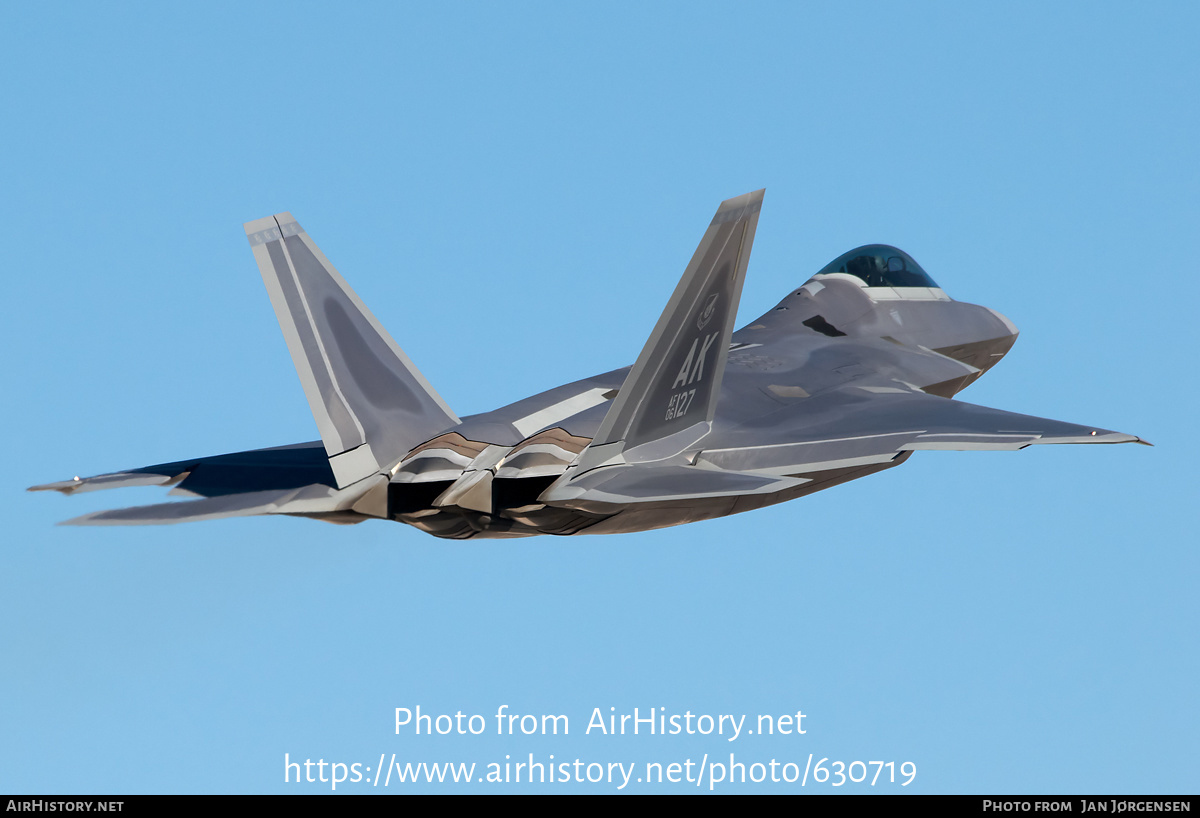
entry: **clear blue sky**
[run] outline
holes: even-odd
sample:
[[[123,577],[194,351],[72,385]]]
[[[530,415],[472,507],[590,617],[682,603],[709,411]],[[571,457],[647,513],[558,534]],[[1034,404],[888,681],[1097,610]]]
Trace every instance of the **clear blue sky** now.
[[[284,785],[284,756],[376,767],[381,754],[409,761],[570,762],[796,761],[913,761],[916,792],[1197,792],[1198,743],[1196,346],[1200,13],[1194,3],[823,4],[361,4],[5,5],[0,9],[1,237],[5,249],[6,447],[0,477],[7,532],[0,547],[0,792],[323,792],[329,784]],[[1019,453],[919,453],[901,468],[781,506],[702,524],[636,535],[454,543],[386,522],[342,528],[293,518],[255,518],[169,527],[60,529],[55,522],[96,509],[160,501],[158,489],[64,497],[23,492],[28,485],[194,456],[315,439],[317,434],[240,225],[285,209],[296,216],[459,415],[487,410],[561,383],[633,361],[719,201],[760,187],[768,188],[738,322],[749,322],[832,258],[858,244],[886,241],[908,250],[954,298],[998,308],[1023,330],[1011,356],[961,397],[972,402],[1138,434],[1157,446],[1036,447]],[[804,736],[585,736],[592,709],[631,711],[722,715],[805,713]],[[489,717],[483,736],[395,735],[395,707]],[[493,715],[501,704],[515,714],[568,714],[568,737],[495,736]],[[543,789],[610,792],[615,784],[558,784]],[[693,784],[632,785],[632,791],[692,791]],[[470,783],[471,793],[524,789]]]

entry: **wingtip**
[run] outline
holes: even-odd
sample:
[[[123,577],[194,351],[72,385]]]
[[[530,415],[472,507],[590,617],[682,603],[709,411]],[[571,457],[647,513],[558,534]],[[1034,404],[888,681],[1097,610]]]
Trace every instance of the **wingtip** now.
[[[28,487],[26,491],[32,492],[51,491],[57,491],[65,494],[69,494],[82,485],[83,481],[77,476],[68,480],[58,481],[46,484],[41,484]]]
[[[59,527],[72,527],[126,525],[131,524],[120,521],[111,521],[104,516],[108,512],[100,511],[82,515],[58,522],[55,525]]]
[[[1088,439],[1083,442],[1112,443],[1146,443],[1142,439],[1134,435],[1125,433],[1102,430],[1093,430]]]
[[[1093,430],[1090,434],[1091,439],[1084,442],[1119,443],[1135,443],[1153,447],[1151,443],[1135,435],[1125,433],[1103,430]]]
[[[66,527],[72,527],[94,525],[98,524],[92,521],[97,513],[89,513],[58,522],[55,526]]]

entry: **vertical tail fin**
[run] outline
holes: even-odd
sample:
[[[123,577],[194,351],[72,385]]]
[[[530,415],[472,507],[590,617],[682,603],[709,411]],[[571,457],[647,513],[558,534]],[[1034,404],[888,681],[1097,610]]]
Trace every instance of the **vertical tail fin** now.
[[[666,307],[590,444],[591,454],[584,452],[578,461],[585,470],[594,459],[608,459],[601,447],[616,443],[627,456],[637,447],[652,444],[642,451],[652,460],[675,454],[706,433],[713,418],[764,192],[760,190],[722,202]]]
[[[764,191],[760,190],[722,202],[651,335],[596,434],[593,446],[623,440],[628,449],[713,418]]]
[[[458,419],[291,215],[284,213],[247,223],[245,229],[315,419],[339,487],[343,487],[390,467],[415,445],[459,423]]]

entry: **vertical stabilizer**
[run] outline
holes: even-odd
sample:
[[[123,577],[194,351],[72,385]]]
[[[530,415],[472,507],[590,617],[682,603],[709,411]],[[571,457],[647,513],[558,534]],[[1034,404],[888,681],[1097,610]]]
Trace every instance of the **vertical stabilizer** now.
[[[623,441],[625,450],[680,434],[713,419],[764,191],[758,190],[721,203],[662,315],[594,437],[592,447]]]
[[[391,467],[414,446],[460,422],[453,413],[292,216],[286,213],[246,223],[245,229],[315,419],[339,488]]]

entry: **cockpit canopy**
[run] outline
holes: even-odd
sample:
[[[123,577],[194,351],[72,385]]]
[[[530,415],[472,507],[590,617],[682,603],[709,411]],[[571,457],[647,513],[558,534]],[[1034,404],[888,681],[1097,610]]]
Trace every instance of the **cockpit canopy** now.
[[[884,245],[866,245],[843,254],[819,271],[817,275],[840,273],[852,275],[865,282],[868,287],[922,287],[937,288],[938,286],[926,272],[907,254],[895,247]]]

